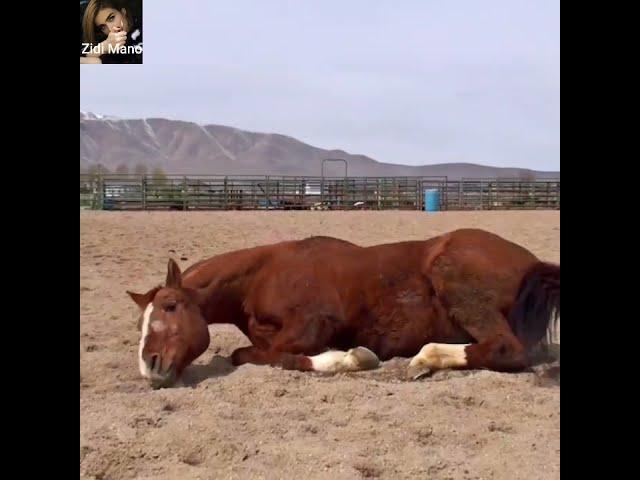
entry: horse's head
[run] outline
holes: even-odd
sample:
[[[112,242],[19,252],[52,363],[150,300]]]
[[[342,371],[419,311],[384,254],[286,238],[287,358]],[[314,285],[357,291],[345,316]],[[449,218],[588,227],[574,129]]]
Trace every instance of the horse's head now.
[[[140,344],[138,353],[140,374],[149,380],[153,388],[172,386],[179,379],[185,368],[208,348],[210,339],[207,324],[200,310],[198,299],[198,291],[183,287],[180,269],[174,260],[170,260],[165,285],[156,287],[144,294],[140,294],[127,291],[129,295],[140,308],[142,312],[137,326],[141,333]]]

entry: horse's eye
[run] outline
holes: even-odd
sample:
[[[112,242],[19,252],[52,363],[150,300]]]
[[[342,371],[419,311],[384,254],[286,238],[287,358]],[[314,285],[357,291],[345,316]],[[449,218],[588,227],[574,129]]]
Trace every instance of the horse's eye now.
[[[169,305],[165,305],[164,308],[165,312],[174,312],[176,308],[176,305],[174,304],[167,304]]]

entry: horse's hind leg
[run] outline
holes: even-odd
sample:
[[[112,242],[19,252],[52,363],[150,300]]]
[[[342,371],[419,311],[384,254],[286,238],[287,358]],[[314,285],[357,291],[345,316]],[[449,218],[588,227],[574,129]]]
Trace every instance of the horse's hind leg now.
[[[501,265],[502,258],[490,258],[490,251],[482,250],[474,253],[468,246],[461,248],[444,243],[441,249],[435,250],[425,265],[425,274],[429,276],[437,296],[446,307],[449,319],[458,327],[466,331],[476,343],[460,345],[428,344],[411,360],[407,374],[411,379],[435,369],[446,368],[486,369],[501,371],[517,371],[527,367],[527,357],[524,346],[515,335],[502,312],[513,292],[514,279],[510,277],[510,270],[502,266],[498,272],[489,268],[492,264]]]
[[[524,347],[512,332],[506,320],[501,313],[476,307],[466,310],[456,309],[455,320],[478,342],[470,344],[447,344],[431,343],[424,346],[421,350],[410,362],[407,377],[415,379],[433,370],[448,368],[469,369],[487,369],[499,371],[518,371],[527,367],[527,358]],[[480,310],[484,318],[478,317]]]
[[[447,307],[449,319],[465,331],[477,342],[469,344],[426,344],[411,361],[407,374],[412,379],[434,370],[445,368],[486,369],[500,371],[515,371],[524,369],[528,365],[524,346],[514,334],[499,307],[499,300],[502,296],[498,285],[491,285],[491,278],[467,274],[463,276],[458,269],[450,269],[448,262],[434,267],[434,284],[437,295]]]
[[[486,369],[498,371],[517,371],[526,368],[527,362],[525,350],[521,343],[510,331],[505,319],[495,319],[496,326],[504,322],[506,328],[496,328],[496,333],[485,336],[477,336],[470,332],[469,333],[477,339],[479,343],[465,344],[447,344],[431,343],[424,346],[421,350],[410,362],[407,374],[408,378],[415,379],[438,369],[452,368],[463,369]]]

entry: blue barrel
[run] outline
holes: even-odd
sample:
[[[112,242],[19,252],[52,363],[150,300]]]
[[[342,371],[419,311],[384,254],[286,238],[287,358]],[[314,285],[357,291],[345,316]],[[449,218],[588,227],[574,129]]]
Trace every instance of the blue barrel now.
[[[430,212],[440,211],[440,206],[439,189],[426,189],[424,192],[424,210]]]

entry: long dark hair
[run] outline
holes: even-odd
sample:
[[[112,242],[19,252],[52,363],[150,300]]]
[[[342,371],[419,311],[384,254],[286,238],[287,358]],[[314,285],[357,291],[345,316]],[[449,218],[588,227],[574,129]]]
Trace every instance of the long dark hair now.
[[[133,21],[132,9],[129,4],[130,3],[123,0],[90,0],[85,9],[82,22],[83,34],[83,39],[85,43],[95,44],[99,40],[103,40],[104,34],[98,30],[95,24],[95,19],[99,11],[105,8],[112,8],[122,12],[123,8],[125,11],[125,17],[129,27],[131,28]]]

